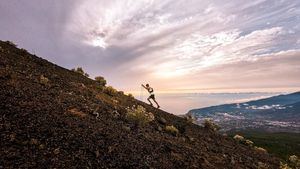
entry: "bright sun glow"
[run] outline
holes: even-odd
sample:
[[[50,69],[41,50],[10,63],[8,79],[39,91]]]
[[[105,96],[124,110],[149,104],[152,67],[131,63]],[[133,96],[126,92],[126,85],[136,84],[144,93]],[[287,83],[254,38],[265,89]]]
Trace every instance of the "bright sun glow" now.
[[[104,49],[109,45],[105,42],[104,38],[98,37],[92,41],[92,45],[98,47],[100,47]]]

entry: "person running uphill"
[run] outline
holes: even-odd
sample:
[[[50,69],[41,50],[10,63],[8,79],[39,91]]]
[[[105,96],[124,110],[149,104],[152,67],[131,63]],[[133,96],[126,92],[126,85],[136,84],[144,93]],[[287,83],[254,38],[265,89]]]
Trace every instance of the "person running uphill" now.
[[[151,99],[156,103],[157,107],[157,108],[161,108],[160,107],[156,100],[155,99],[154,91],[153,88],[150,87],[149,84],[146,84],[146,86],[142,84],[142,88],[143,87],[148,91],[150,95],[147,99],[149,102],[151,106],[153,106],[152,102],[149,100]]]

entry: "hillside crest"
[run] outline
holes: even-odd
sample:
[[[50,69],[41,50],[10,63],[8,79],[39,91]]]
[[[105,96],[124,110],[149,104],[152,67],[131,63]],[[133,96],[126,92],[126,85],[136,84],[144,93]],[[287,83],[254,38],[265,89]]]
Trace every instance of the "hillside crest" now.
[[[202,168],[206,169],[219,168],[254,168],[265,167],[275,169],[279,168],[279,160],[271,155],[263,152],[255,151],[252,147],[241,144],[231,138],[219,134],[210,130],[191,123],[184,119],[152,107],[120,92],[107,92],[105,87],[101,86],[95,81],[75,72],[56,65],[29,53],[23,49],[19,49],[12,43],[0,41],[0,129],[1,133],[0,160],[0,168],[182,168]],[[138,105],[144,107],[145,111],[154,115],[154,119],[142,125],[128,118],[128,109]],[[171,126],[179,130],[175,132],[170,132]]]

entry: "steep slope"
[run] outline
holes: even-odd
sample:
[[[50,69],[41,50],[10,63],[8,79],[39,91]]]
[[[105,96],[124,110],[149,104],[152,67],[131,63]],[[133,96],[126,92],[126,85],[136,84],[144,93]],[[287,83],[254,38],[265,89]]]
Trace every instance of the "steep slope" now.
[[[300,92],[292,93],[291,94],[281,95],[263,99],[241,103],[227,104],[191,110],[187,113],[199,119],[200,124],[202,119],[207,118],[211,118],[219,124],[225,130],[229,130],[260,129],[275,132],[299,132],[300,124]]]
[[[16,48],[13,44],[0,41],[0,145],[0,168],[203,168],[207,169],[218,168],[257,168],[262,165],[271,168],[278,168],[279,160],[271,155],[256,151],[252,148],[238,143],[231,138],[220,135],[212,131],[190,123],[183,119],[163,111],[151,107],[144,103],[124,95],[120,92],[112,96],[105,93],[97,87],[96,82],[79,74],[60,67],[26,52],[26,50]],[[126,118],[126,108],[134,105],[141,105],[154,114],[155,120],[144,126],[139,126]],[[173,125],[179,129],[178,135],[169,134],[164,129],[166,125]],[[93,114],[99,113],[98,118]]]

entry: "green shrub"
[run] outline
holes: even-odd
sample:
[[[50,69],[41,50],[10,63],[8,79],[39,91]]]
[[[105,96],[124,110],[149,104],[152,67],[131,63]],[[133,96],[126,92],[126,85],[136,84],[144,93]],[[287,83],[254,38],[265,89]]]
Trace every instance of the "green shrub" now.
[[[191,115],[185,115],[184,118],[188,123],[194,123],[195,121],[194,117]]]
[[[129,92],[128,97],[131,97],[129,98],[134,99],[134,96],[130,93]]]
[[[233,138],[237,141],[241,142],[244,141],[244,137],[239,135],[235,135]]]
[[[257,146],[254,147],[255,151],[263,153],[267,153],[267,150],[261,147],[255,147]]]
[[[171,125],[172,126],[166,126],[165,129],[167,132],[175,136],[177,136],[179,132],[179,131],[175,126]]]
[[[49,80],[46,76],[45,78],[44,75],[41,75],[39,81],[41,84],[46,85],[48,84]]]
[[[117,90],[112,87],[113,86],[109,86],[104,88],[104,93],[105,93],[111,96],[116,96],[118,94]]]
[[[95,80],[100,86],[104,86],[108,83],[107,82],[104,78],[104,77],[101,76],[97,76],[96,78],[95,76]]]
[[[243,142],[244,144],[249,146],[252,147],[254,143],[255,142],[251,142],[253,141],[246,139],[248,140],[246,140]]]
[[[221,128],[211,120],[209,119],[205,119],[204,122],[204,124],[203,124],[205,128],[206,128],[213,131],[217,131]]]
[[[288,165],[288,164],[281,162],[280,163],[280,169],[293,169],[289,166]]]
[[[127,120],[131,121],[139,125],[139,126],[143,126],[147,124],[155,119],[154,115],[150,112],[147,112],[145,108],[143,106],[139,105],[136,107],[134,106],[130,108],[127,108],[127,112],[126,116]]]
[[[81,68],[83,67],[77,67],[76,69],[74,68],[70,70],[73,71],[87,77],[89,77],[89,74],[85,73],[83,69]]]
[[[292,167],[297,168],[295,169],[300,168],[300,159],[295,155],[293,155],[289,157],[289,165]]]

